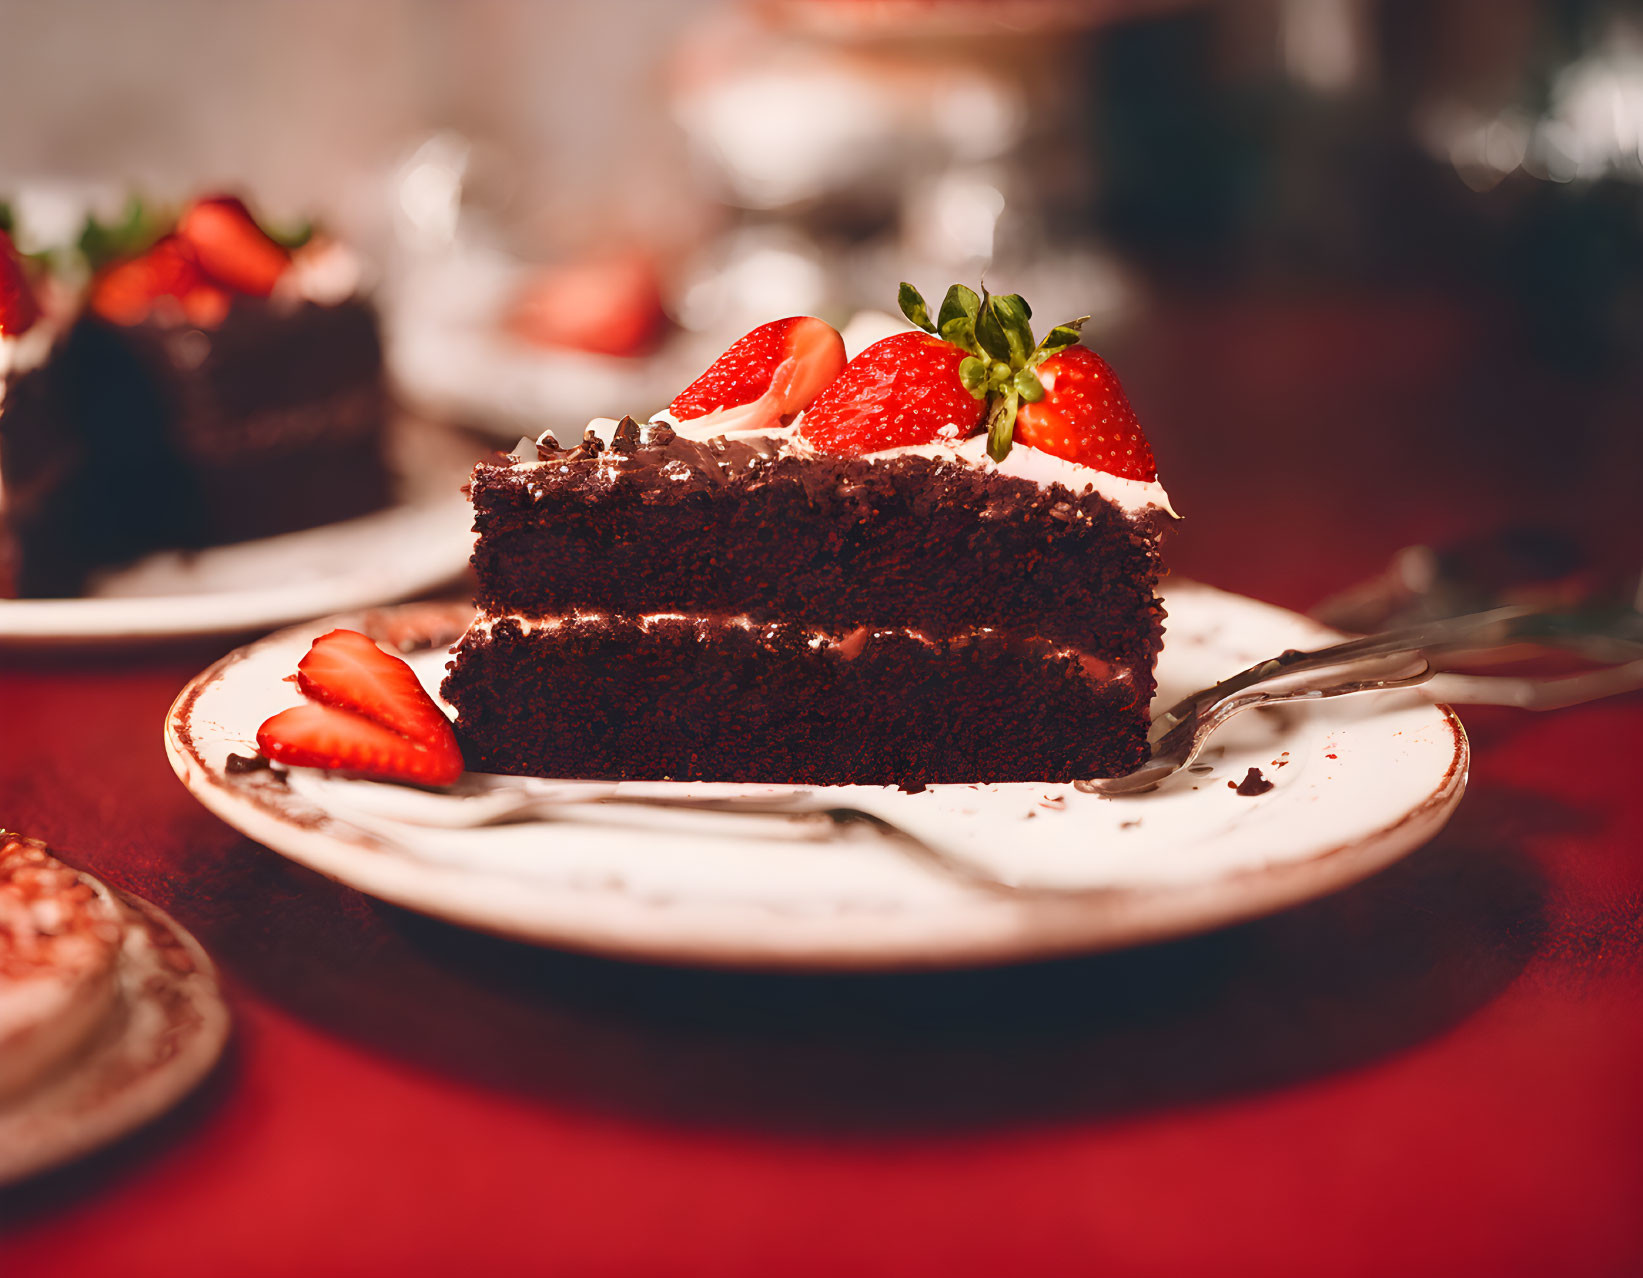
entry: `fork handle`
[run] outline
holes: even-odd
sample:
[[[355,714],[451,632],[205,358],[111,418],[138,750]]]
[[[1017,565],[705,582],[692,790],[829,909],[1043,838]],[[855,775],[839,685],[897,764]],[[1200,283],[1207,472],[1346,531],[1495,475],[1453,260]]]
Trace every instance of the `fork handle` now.
[[[1116,795],[1149,789],[1174,772],[1191,764],[1216,729],[1245,708],[1285,701],[1318,699],[1432,683],[1438,698],[1517,705],[1537,709],[1566,706],[1643,686],[1643,636],[1636,613],[1625,613],[1601,621],[1579,614],[1504,608],[1347,640],[1312,651],[1286,651],[1182,700],[1155,719],[1149,736],[1150,759],[1134,772],[1119,778],[1079,783],[1092,791]],[[1611,659],[1617,652],[1631,658],[1604,670],[1560,680],[1485,678],[1438,675],[1435,656],[1505,649],[1525,641],[1592,652],[1595,644]]]

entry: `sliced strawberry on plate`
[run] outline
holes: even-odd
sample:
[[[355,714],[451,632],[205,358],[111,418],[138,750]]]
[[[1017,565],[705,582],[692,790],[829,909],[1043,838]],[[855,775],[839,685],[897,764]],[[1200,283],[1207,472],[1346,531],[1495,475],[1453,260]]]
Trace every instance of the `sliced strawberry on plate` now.
[[[430,697],[407,662],[385,651],[365,634],[338,628],[316,639],[298,665],[297,687],[310,699],[360,714],[400,735],[426,745],[455,745],[450,722]]]
[[[258,749],[272,761],[382,779],[438,786],[453,783],[463,772],[463,762],[453,729],[408,665],[359,632],[339,629],[317,638],[298,666],[297,685],[311,703],[276,715],[258,729]]]
[[[177,236],[191,248],[202,270],[213,280],[236,292],[257,296],[268,296],[291,263],[290,252],[263,232],[242,201],[232,196],[215,196],[198,200],[184,212],[177,226]]]
[[[1156,481],[1157,473],[1152,451],[1116,375],[1106,361],[1089,348],[1074,345],[1048,357],[1035,370],[1043,389],[1043,398],[1020,406],[1014,428],[1014,441],[1114,475],[1142,481]]]
[[[143,322],[162,298],[183,299],[206,284],[191,248],[174,234],[162,238],[139,256],[115,263],[99,274],[92,284],[90,302],[92,310],[103,318],[117,324],[134,325]]]
[[[38,303],[23,269],[21,261],[10,238],[4,231],[0,231],[0,336],[15,337],[26,331],[38,320],[40,313]]]
[[[779,320],[756,328],[737,341],[668,405],[668,412],[676,421],[710,425],[726,430],[761,430],[785,423],[807,408],[840,373],[846,364],[843,340],[836,330],[820,319],[804,316]]]
[[[924,332],[899,333],[873,344],[848,363],[805,412],[799,433],[813,446],[827,452],[855,454],[930,443],[940,438],[961,439],[980,428],[987,404],[961,382],[959,367],[969,356],[965,349]]]
[[[438,786],[449,785],[462,774],[462,761],[459,754],[432,750],[362,716],[330,706],[310,703],[288,709],[267,720],[257,731],[257,745],[264,758],[291,766],[314,767],[360,777]]]

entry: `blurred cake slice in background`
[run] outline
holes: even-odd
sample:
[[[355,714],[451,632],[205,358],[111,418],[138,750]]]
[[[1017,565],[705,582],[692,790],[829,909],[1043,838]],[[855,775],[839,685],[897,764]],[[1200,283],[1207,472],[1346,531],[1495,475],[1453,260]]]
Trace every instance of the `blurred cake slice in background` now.
[[[359,288],[359,270],[347,249],[308,234],[277,240],[232,196],[196,199],[174,217],[155,216],[134,199],[114,225],[89,217],[76,245],[24,258],[10,239],[3,245],[10,317],[0,319],[0,593],[21,597],[74,595],[97,568],[125,563],[152,550],[198,548],[265,537],[366,514],[387,505],[392,489],[382,450],[389,409],[376,313]]]

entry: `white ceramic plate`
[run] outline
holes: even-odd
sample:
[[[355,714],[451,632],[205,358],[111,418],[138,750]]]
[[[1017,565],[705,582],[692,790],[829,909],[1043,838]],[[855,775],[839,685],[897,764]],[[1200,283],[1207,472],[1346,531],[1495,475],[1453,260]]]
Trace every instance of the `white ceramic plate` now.
[[[109,1016],[78,1055],[43,1082],[0,1102],[0,1186],[54,1167],[122,1137],[175,1105],[204,1078],[220,1056],[228,1036],[229,1016],[212,963],[196,941],[157,908],[136,899],[112,893],[123,914],[124,932],[118,968],[119,996]]]
[[[426,593],[460,576],[472,551],[471,510],[459,487],[484,447],[424,423],[407,420],[398,424],[392,439],[393,463],[403,479],[400,503],[372,515],[281,536],[198,551],[159,553],[97,579],[83,598],[0,600],[0,646],[138,642],[265,630],[336,610],[361,608]]]
[[[478,928],[547,944],[664,961],[794,968],[884,968],[997,962],[1113,947],[1196,931],[1314,897],[1364,877],[1423,843],[1443,825],[1464,790],[1468,758],[1465,736],[1452,711],[1403,693],[1245,713],[1216,735],[1205,770],[1179,774],[1152,794],[1111,800],[1061,785],[935,786],[915,795],[873,786],[816,789],[652,783],[614,787],[619,795],[701,796],[810,794],[796,804],[861,808],[912,836],[924,850],[867,827],[838,828],[827,821],[569,805],[551,819],[477,829],[439,828],[463,820],[465,799],[296,770],[285,781],[267,771],[228,773],[228,754],[253,755],[256,726],[298,698],[287,678],[314,636],[337,624],[366,626],[386,645],[406,652],[430,689],[438,688],[447,645],[465,622],[465,610],[414,605],[361,618],[335,618],[286,631],[234,652],[188,685],[168,715],[166,746],[180,778],[209,809],[256,840],[312,868],[382,899]],[[1334,637],[1300,616],[1206,587],[1178,584],[1167,593],[1168,637],[1158,668],[1163,703],[1287,648],[1315,646]],[[1255,765],[1275,784],[1266,794],[1245,798],[1230,787]],[[971,876],[941,868],[942,859],[973,867]],[[990,877],[1014,890],[977,886]]]

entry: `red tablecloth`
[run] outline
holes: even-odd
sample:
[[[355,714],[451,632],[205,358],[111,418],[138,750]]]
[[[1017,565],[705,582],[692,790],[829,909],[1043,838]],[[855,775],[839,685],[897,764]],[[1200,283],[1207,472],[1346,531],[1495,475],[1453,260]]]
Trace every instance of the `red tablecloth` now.
[[[1476,749],[1471,792],[1443,837],[1369,883],[1272,918],[1190,940],[1102,957],[972,973],[812,979],[647,968],[513,946],[389,909],[289,864],[209,817],[173,779],[160,748],[160,720],[175,690],[214,653],[0,659],[0,822],[52,839],[66,856],[172,910],[221,960],[239,1021],[231,1057],[199,1096],[143,1136],[0,1198],[0,1275],[210,1276],[488,1273],[773,1275],[820,1274],[1622,1275],[1643,1272],[1643,795],[1643,703],[1634,698],[1541,718],[1495,710],[1467,715]],[[1374,570],[1396,546],[1512,517],[1554,517],[1568,498],[1582,526],[1638,542],[1636,433],[1604,428],[1627,403],[1595,396],[1576,420],[1559,385],[1529,376],[1479,327],[1432,300],[1399,299],[1331,314],[1280,306],[1179,314],[1144,328],[1126,367],[1187,523],[1175,547],[1177,570],[1296,607]],[[1520,445],[1561,404],[1564,447],[1536,459]]]

